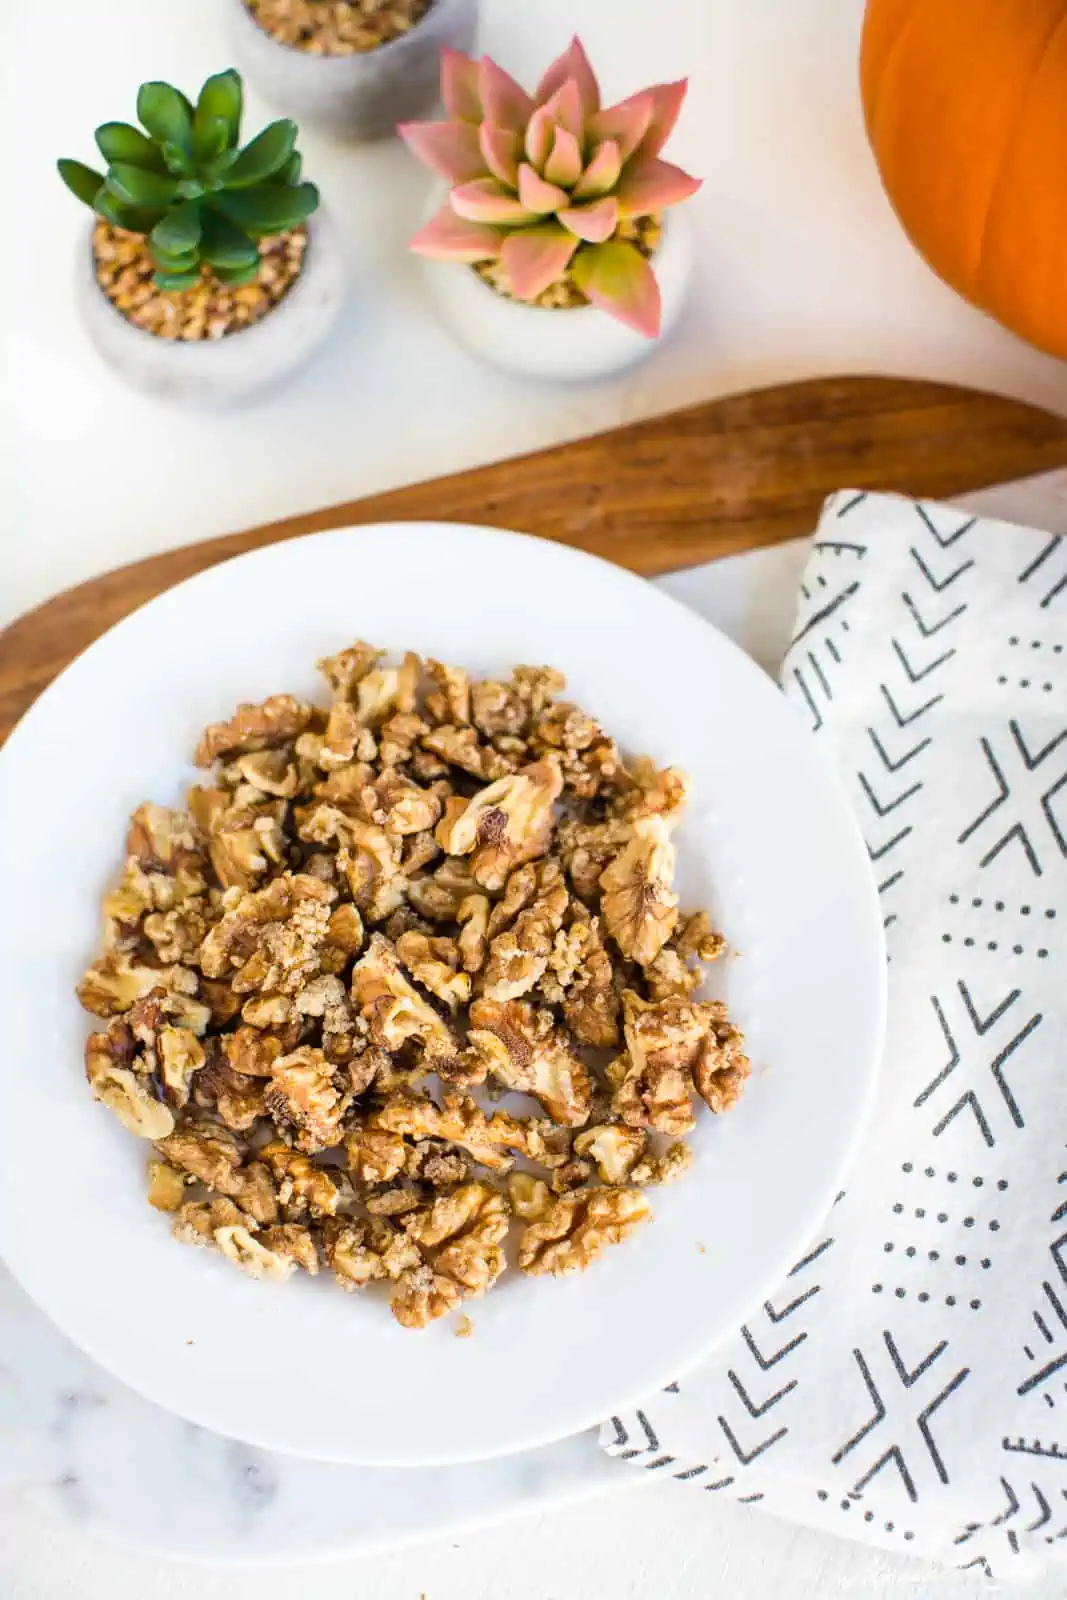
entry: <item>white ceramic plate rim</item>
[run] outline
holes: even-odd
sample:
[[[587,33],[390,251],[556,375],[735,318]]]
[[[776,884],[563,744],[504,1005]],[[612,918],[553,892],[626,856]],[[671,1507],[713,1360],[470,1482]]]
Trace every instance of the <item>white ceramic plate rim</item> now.
[[[472,1340],[444,1342],[444,1329],[403,1339],[431,1340],[434,1363],[466,1374],[477,1417],[468,1429],[462,1406],[449,1412],[452,1436],[441,1440],[413,1415],[397,1419],[376,1413],[372,1428],[353,1440],[353,1412],[345,1402],[332,1416],[314,1417],[299,1409],[299,1394],[280,1407],[252,1404],[241,1373],[213,1386],[211,1350],[184,1363],[175,1349],[166,1356],[119,1341],[114,1315],[87,1293],[76,1298],[69,1279],[88,1269],[65,1268],[63,1229],[25,1199],[35,1163],[24,1146],[0,1170],[0,1251],[30,1294],[87,1354],[147,1397],[207,1427],[276,1450],[365,1464],[423,1465],[479,1459],[544,1444],[593,1424],[682,1374],[728,1334],[788,1270],[830,1205],[871,1103],[884,1025],[885,975],[881,922],[867,855],[851,810],[832,772],[771,682],[742,652],[693,613],[635,577],[596,558],[526,536],[447,524],[396,524],[327,533],[270,547],[201,573],[158,598],[111,629],[43,694],[0,753],[0,839],[26,838],[22,783],[32,795],[48,750],[58,756],[77,712],[91,725],[94,694],[105,688],[118,712],[123,675],[149,645],[163,655],[176,644],[169,630],[191,611],[208,616],[221,599],[277,593],[282,613],[311,571],[373,574],[377,560],[394,575],[437,571],[425,609],[437,601],[456,564],[464,572],[508,576],[508,590],[531,605],[540,585],[570,621],[572,638],[579,628],[616,630],[615,649],[631,648],[640,663],[640,629],[655,638],[663,659],[678,669],[697,663],[707,670],[711,703],[726,688],[774,750],[755,757],[789,789],[779,820],[788,833],[790,818],[802,813],[820,867],[807,889],[830,894],[840,925],[799,929],[829,939],[831,957],[846,992],[839,1024],[848,1037],[836,1037],[836,1077],[826,1084],[826,1113],[815,1125],[817,1171],[795,1168],[787,1194],[760,1187],[750,1196],[734,1193],[758,1214],[755,1252],[748,1269],[726,1284],[708,1282],[716,1302],[704,1312],[697,1260],[681,1275],[661,1262],[694,1237],[692,1211],[702,1192],[699,1160],[683,1182],[656,1194],[657,1222],[579,1281],[523,1285],[558,1299],[552,1317],[570,1339],[593,1307],[633,1306],[640,1282],[656,1287],[653,1312],[677,1300],[673,1309],[702,1312],[689,1322],[675,1315],[664,1328],[652,1324],[650,1345],[627,1328],[577,1383],[561,1378],[562,1395],[542,1382],[534,1400],[491,1404],[476,1372],[491,1369],[515,1334],[515,1307],[503,1301],[503,1290],[471,1307],[479,1334]],[[35,883],[29,866],[39,859],[31,838],[27,849],[8,864],[19,889],[0,909],[0,948],[5,954],[0,999],[16,1018],[15,1043],[0,1059],[0,1079],[9,1105],[40,1111],[32,1099],[45,1091],[29,1074],[41,1047],[39,1014],[21,1000],[33,987],[26,962],[52,959],[46,930],[34,930],[35,947],[26,953],[26,913]],[[177,1293],[177,1280],[205,1305],[200,1314],[217,1338],[221,1307],[244,1328],[267,1309],[261,1285],[229,1282],[238,1275],[199,1252],[179,1252],[165,1237],[165,1227],[143,1261],[166,1260],[164,1291]],[[748,1106],[773,1092],[773,1073],[757,1074],[740,1109],[715,1123],[716,1172],[758,1166],[766,1151],[745,1147]],[[104,1125],[75,1076],[78,1092],[56,1105],[60,1141],[66,1137],[69,1160],[87,1138],[96,1151],[117,1149],[128,1136]],[[353,600],[349,630],[424,649],[422,634],[428,627],[415,597],[404,600],[411,622],[406,637],[395,618],[384,630]],[[242,681],[220,678],[222,701],[196,708],[193,721],[214,716],[224,701],[292,686],[291,678],[265,680],[260,651]],[[99,876],[114,864],[123,814],[139,797],[115,777],[113,815],[99,817]],[[532,624],[526,610],[509,619],[497,617],[499,657],[511,636],[527,638]],[[724,847],[707,818],[698,812],[690,833],[703,826],[697,869]],[[662,759],[672,754],[656,748],[657,725],[670,723],[670,709],[653,706],[638,735]],[[323,1316],[278,1300],[269,1307],[281,1323],[312,1326]],[[622,693],[593,663],[579,662],[578,678],[589,674],[601,684],[600,704]],[[817,988],[821,977],[807,938],[795,949],[795,959]],[[558,637],[541,651],[517,650],[500,660],[559,658]],[[181,729],[165,719],[175,776],[180,779]],[[124,1308],[142,1334],[153,1332],[133,1293]],[[93,1187],[100,1170],[88,1166],[84,1212],[100,1203]],[[467,627],[488,627],[496,614],[474,606]],[[155,685],[162,701],[189,691],[168,681]],[[780,1107],[799,1090],[783,1068]],[[794,883],[783,881],[783,892],[804,882],[808,864],[797,858]],[[524,1327],[546,1312],[529,1299],[523,1307]],[[140,1237],[147,1207],[123,1217]],[[328,650],[343,642],[332,620],[321,647]],[[464,1369],[454,1355],[460,1349],[478,1353]],[[772,856],[780,845],[767,837],[758,854]],[[796,919],[796,907],[783,899],[782,920]],[[134,1279],[106,1285],[124,1296]],[[140,742],[153,738],[153,725],[141,722]],[[297,607],[294,632],[310,625]],[[321,607],[327,614],[337,595],[322,595]],[[720,794],[719,829],[730,803]],[[591,1297],[575,1315],[575,1293]],[[733,871],[732,859],[716,861],[716,870]],[[374,603],[400,605],[390,591]],[[744,870],[765,870],[754,854]],[[371,1344],[371,1323],[357,1330]],[[70,1024],[65,1006],[54,1009]]]

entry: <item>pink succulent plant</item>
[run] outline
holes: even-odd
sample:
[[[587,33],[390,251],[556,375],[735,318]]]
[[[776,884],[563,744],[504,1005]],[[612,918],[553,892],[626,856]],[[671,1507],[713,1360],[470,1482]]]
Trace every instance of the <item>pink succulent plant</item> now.
[[[701,183],[659,156],[678,118],[687,88],[686,80],[649,88],[603,110],[597,80],[578,37],[546,72],[532,97],[487,56],[477,62],[452,49],[442,51],[442,96],[449,120],[401,124],[398,130],[418,158],[451,185],[447,202],[411,240],[411,249],[426,256],[468,263],[499,260],[512,294],[531,302],[567,274],[590,302],[652,339],[660,332],[660,294],[653,267],[632,241],[618,236],[620,224],[655,214],[690,197]]]

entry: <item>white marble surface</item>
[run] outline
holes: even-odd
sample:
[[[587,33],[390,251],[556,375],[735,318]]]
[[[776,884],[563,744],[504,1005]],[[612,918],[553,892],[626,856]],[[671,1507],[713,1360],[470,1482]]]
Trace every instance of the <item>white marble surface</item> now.
[[[488,371],[454,348],[429,317],[402,245],[425,205],[425,179],[395,145],[347,151],[307,134],[305,161],[339,216],[354,287],[329,349],[284,393],[223,419],[137,398],[97,364],[75,317],[72,276],[82,217],[51,171],[56,154],[89,156],[91,128],[104,117],[130,115],[136,83],[162,74],[190,86],[223,62],[223,25],[217,0],[109,0],[106,8],[55,0],[0,7],[0,125],[7,137],[7,214],[18,219],[20,248],[0,260],[0,515],[0,623],[71,582],[167,546],[549,443],[733,389],[824,372],[877,370],[956,379],[1067,410],[1067,369],[1022,345],[954,298],[918,261],[892,220],[863,141],[855,83],[860,0],[659,0],[653,15],[641,0],[485,0],[484,42],[509,68],[529,76],[579,28],[612,94],[688,71],[694,85],[676,141],[677,158],[708,180],[692,207],[701,269],[683,329],[635,374],[580,390],[537,387]],[[334,1481],[336,1471],[260,1458],[165,1418],[96,1372],[56,1334],[0,1271],[0,1593],[2,1600],[244,1600],[289,1597],[295,1579],[318,1600],[363,1595],[402,1600],[576,1600],[593,1592],[682,1600],[720,1591],[739,1597],[987,1592],[981,1584],[787,1527],[670,1485],[629,1494],[630,1476],[604,1464],[586,1439],[556,1449],[551,1464],[533,1457],[432,1484],[433,1520],[412,1480]],[[708,580],[702,603],[770,660],[788,623],[787,567],[760,555]],[[488,1532],[460,1531],[484,1515],[610,1481],[620,1492]],[[439,1534],[435,1543],[315,1570],[302,1562],[397,1536]],[[1006,511],[1063,526],[1060,485]],[[286,1555],[300,1567],[241,1575],[220,1564],[231,1557]],[[212,1564],[192,1570],[151,1552],[193,1548]],[[86,1530],[149,1549],[86,1541]],[[250,127],[266,111],[250,95]],[[1062,1595],[1062,1577],[1035,1592]]]

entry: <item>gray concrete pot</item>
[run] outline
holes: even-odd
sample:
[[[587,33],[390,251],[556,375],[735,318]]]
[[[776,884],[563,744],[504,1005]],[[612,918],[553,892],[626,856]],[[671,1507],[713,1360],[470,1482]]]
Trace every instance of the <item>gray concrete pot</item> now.
[[[408,33],[370,52],[334,57],[317,56],[279,43],[258,25],[243,0],[224,0],[232,49],[237,67],[264,96],[297,120],[343,138],[369,140],[393,134],[397,122],[420,116],[437,101],[442,47],[470,52],[477,26],[479,0],[437,0],[420,22]]]
[[[346,273],[335,224],[322,208],[308,221],[309,239],[301,274],[282,300],[257,323],[214,340],[187,342],[165,339],[135,326],[113,306],[96,282],[91,245],[79,258],[77,285],[79,307],[91,342],[106,362],[132,386],[159,398],[216,407],[234,405],[273,385],[299,368],[325,339],[343,302]]]

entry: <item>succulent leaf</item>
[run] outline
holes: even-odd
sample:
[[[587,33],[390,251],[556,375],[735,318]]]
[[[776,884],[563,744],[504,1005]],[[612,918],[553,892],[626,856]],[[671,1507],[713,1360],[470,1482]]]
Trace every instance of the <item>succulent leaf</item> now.
[[[105,177],[79,161],[62,157],[56,164],[60,176],[68,188],[77,198],[90,207],[95,207],[97,195],[105,186]]]
[[[232,287],[239,287],[255,280],[259,271],[258,257],[256,263],[243,267],[227,268],[219,267],[214,270],[220,282]]]
[[[235,146],[238,140],[242,113],[243,90],[241,78],[235,70],[229,69],[208,78],[201,89],[194,115],[194,144],[198,161],[217,153],[213,142],[217,135],[213,132],[215,122],[222,122],[227,130],[224,145]]]
[[[195,287],[200,281],[199,271],[189,271],[174,272],[160,271],[155,273],[153,277],[153,283],[159,288],[169,292],[182,292]]]
[[[107,162],[124,162],[156,172],[166,171],[166,164],[159,147],[141,131],[129,124],[121,122],[108,122],[96,128],[94,137],[101,154]]]
[[[619,239],[584,248],[577,254],[570,269],[573,280],[590,301],[646,337],[655,338],[660,331],[661,305],[659,288],[652,266],[631,243]]]
[[[480,148],[478,127],[464,122],[444,121],[421,123],[417,122],[400,124],[397,131],[416,155],[432,171],[452,183],[468,181],[485,173],[486,163]]]
[[[214,211],[205,209],[200,244],[200,255],[211,267],[229,272],[259,268],[259,252],[255,243],[243,232]]]
[[[143,168],[120,162],[111,162],[106,181],[108,190],[123,204],[133,206],[164,207],[174,202],[180,195],[179,181],[169,174],[150,172]]]
[[[318,190],[313,184],[305,182],[291,187],[268,186],[230,191],[225,189],[210,197],[210,206],[235,225],[260,235],[269,235],[294,227],[305,221],[315,210],[319,202]]]
[[[692,177],[676,166],[656,158],[637,157],[624,171],[616,191],[621,216],[628,217],[645,215],[656,212],[686,200],[699,189],[702,181]]]
[[[553,222],[524,229],[508,235],[501,246],[500,257],[512,291],[519,299],[534,300],[560,278],[567,269],[579,245],[579,239],[557,223]]]
[[[615,196],[607,195],[599,199],[570,207],[559,211],[558,217],[563,226],[579,238],[588,242],[598,244],[610,239],[616,229],[619,218],[619,203]]]
[[[168,213],[155,225],[150,235],[150,243],[155,250],[171,255],[194,251],[201,238],[201,203],[199,199],[187,199]]]
[[[168,144],[175,146],[192,162],[194,154],[193,127],[193,109],[186,97],[172,86],[163,82],[149,82],[141,86],[137,100],[137,117],[150,136],[161,146]]]
[[[600,108],[600,94],[597,80],[580,39],[575,35],[566,51],[547,69],[534,95],[538,105],[544,106],[567,81],[573,81],[579,94],[583,119],[593,116]]]
[[[282,119],[269,125],[243,149],[225,175],[226,189],[248,188],[263,182],[277,173],[289,159],[293,151],[298,130],[294,121]]]
[[[502,229],[460,218],[449,205],[445,205],[417,232],[410,242],[410,247],[415,253],[433,258],[471,263],[494,259],[500,255],[502,243],[506,237]]]
[[[459,51],[446,47],[441,51],[441,97],[445,107],[451,117],[463,122],[480,123],[483,117],[479,67],[478,63]]]
[[[99,215],[114,226],[147,235],[166,213],[163,209],[157,208],[127,206],[118,201],[105,185],[97,195],[93,207]]]

